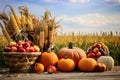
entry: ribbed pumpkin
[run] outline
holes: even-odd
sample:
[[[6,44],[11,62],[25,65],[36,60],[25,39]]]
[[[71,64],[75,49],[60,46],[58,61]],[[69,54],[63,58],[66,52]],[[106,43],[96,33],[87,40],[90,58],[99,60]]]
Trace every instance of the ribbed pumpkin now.
[[[66,57],[71,59],[74,60],[76,66],[76,68],[80,59],[85,58],[87,57],[85,51],[80,48],[76,47],[73,47],[73,42],[72,41],[69,43],[69,47],[68,45],[69,48],[66,48],[66,47],[59,50],[58,54],[57,54],[59,59],[64,58],[66,55]]]
[[[58,67],[60,71],[67,72],[73,71],[75,68],[75,64],[73,60],[69,58],[63,58],[59,60],[58,63]]]
[[[98,58],[97,61],[97,62],[104,63],[106,65],[107,69],[108,70],[112,70],[114,67],[114,59],[110,56],[102,56]]]
[[[52,53],[50,49],[49,48],[48,52],[43,52],[39,58],[38,62],[43,64],[46,69],[48,66],[52,65],[56,66],[57,62],[58,62],[58,58],[56,54],[53,52]]]
[[[40,63],[36,63],[33,68],[36,73],[39,73],[44,72],[44,65]]]
[[[79,61],[78,66],[79,70],[82,71],[87,72],[94,71],[97,64],[97,61],[95,59],[91,58],[84,58]]]

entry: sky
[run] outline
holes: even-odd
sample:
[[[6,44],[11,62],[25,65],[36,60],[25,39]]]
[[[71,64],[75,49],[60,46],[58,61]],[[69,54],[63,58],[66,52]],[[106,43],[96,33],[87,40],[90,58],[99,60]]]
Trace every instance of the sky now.
[[[77,33],[79,32],[88,33],[99,32],[97,33],[104,32],[109,32],[111,31],[116,32],[120,32],[120,0],[0,0],[0,12],[2,12],[5,5],[9,4],[13,6],[17,13],[17,10],[18,6],[24,6],[24,5],[28,6],[30,13],[36,15],[36,16],[41,18],[41,17],[47,8],[50,12],[51,12],[52,16],[56,17],[56,21],[63,20],[58,23],[62,26],[63,31],[61,32],[66,33],[73,32]],[[58,31],[61,31],[61,29],[58,29]]]

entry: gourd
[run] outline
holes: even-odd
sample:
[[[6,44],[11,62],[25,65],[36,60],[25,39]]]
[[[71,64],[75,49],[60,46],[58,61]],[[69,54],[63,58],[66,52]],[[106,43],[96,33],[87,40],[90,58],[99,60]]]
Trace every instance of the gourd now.
[[[110,56],[102,56],[98,58],[97,61],[97,62],[104,63],[106,65],[107,69],[108,70],[112,70],[114,67],[114,59]]]

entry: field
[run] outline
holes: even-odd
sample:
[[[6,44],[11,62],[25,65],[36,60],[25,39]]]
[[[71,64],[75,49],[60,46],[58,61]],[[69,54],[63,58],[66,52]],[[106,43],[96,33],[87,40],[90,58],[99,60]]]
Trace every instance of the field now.
[[[95,43],[96,42],[101,42],[108,46],[110,53],[110,57],[111,55],[114,59],[115,60],[115,64],[116,66],[120,65],[120,32],[116,32],[114,35],[113,32],[105,33],[107,32],[102,32],[101,34],[95,33],[91,34],[87,34],[81,33],[75,34],[72,32],[73,33],[58,35],[56,35],[55,42],[55,49],[56,55],[57,53],[61,48],[66,47],[67,47],[69,42],[72,41],[74,41],[74,46],[78,47],[86,51],[88,47],[89,47]],[[5,64],[2,54],[3,48],[7,43],[6,39],[1,35],[0,38],[0,54],[1,52],[0,57],[0,67],[5,67],[5,65],[3,64]]]
[[[101,42],[108,46],[109,52],[110,52],[110,56],[112,56],[115,60],[115,65],[120,65],[120,32],[116,32],[114,35],[113,32],[105,33],[107,32],[102,32],[101,34],[95,33],[91,34],[87,34],[79,33],[77,35],[73,33],[67,34],[69,35],[65,34],[60,36],[56,36],[56,42],[55,40],[56,45],[56,49],[55,47],[56,51],[55,49],[56,53],[57,53],[59,49],[63,47],[67,47],[69,42],[72,41],[74,41],[74,46],[81,48],[86,51],[88,47],[89,47],[95,43],[97,42]]]

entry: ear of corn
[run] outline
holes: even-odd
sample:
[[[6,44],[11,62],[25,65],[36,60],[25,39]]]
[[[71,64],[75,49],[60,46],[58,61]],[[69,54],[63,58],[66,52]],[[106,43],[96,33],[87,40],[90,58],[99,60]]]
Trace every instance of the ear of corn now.
[[[33,31],[33,24],[31,19],[27,19],[27,24],[30,31]]]
[[[48,27],[49,27],[49,34],[48,32],[49,38],[49,44],[53,44],[54,38],[54,30],[55,24],[53,20],[50,20]]]
[[[20,19],[16,13],[15,12],[11,5],[7,5],[9,6],[12,13],[14,17],[19,28],[21,28],[21,24]]]
[[[11,25],[16,33],[19,33],[20,31],[16,21],[14,16],[13,15],[12,13],[10,16],[10,21]]]
[[[41,51],[43,51],[44,47],[44,31],[42,31],[44,30],[40,31],[39,44]]]
[[[44,34],[45,42],[44,49],[47,50],[48,46],[48,26],[45,22],[44,24]]]
[[[3,34],[6,38],[8,42],[11,42],[12,40],[8,32],[5,27],[4,28],[0,22],[0,25],[2,29]]]
[[[26,17],[22,12],[21,17],[21,22],[22,28],[25,24],[26,20]]]

